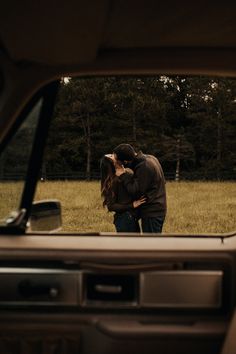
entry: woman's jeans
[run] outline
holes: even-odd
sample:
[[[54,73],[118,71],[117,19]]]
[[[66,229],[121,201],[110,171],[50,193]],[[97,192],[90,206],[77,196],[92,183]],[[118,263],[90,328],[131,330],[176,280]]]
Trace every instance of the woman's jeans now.
[[[116,229],[117,232],[129,232],[140,233],[140,229],[139,225],[138,220],[133,214],[128,211],[124,212],[115,214],[114,218],[114,222]]]

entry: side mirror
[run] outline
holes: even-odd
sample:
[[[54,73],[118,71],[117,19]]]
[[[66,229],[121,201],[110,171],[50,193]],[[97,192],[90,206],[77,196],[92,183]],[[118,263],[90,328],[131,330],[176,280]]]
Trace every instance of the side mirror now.
[[[43,200],[41,201],[37,201],[32,204],[31,214],[29,220],[28,231],[38,231],[55,232],[60,230],[62,225],[61,206],[60,202],[57,200]]]

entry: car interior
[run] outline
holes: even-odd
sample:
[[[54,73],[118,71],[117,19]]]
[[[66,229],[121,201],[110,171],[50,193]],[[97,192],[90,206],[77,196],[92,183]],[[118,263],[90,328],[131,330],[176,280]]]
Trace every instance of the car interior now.
[[[61,203],[51,195],[48,200],[38,201],[34,199],[41,172],[47,137],[62,78],[80,78],[164,75],[197,75],[236,78],[236,43],[235,2],[200,1],[196,2],[167,0],[163,2],[151,0],[141,1],[128,0],[74,1],[10,1],[0,3],[0,160],[1,166],[11,153],[13,143],[17,143],[18,154],[12,164],[17,166],[21,157],[21,176],[19,181],[13,181],[11,191],[6,191],[6,184],[1,179],[0,234],[0,354],[32,353],[99,354],[133,353],[188,354],[236,354],[236,278],[236,231],[194,234],[186,232],[139,236],[123,234],[118,237],[114,232],[90,231],[83,229],[60,233],[61,221]],[[236,217],[232,214],[234,226]]]

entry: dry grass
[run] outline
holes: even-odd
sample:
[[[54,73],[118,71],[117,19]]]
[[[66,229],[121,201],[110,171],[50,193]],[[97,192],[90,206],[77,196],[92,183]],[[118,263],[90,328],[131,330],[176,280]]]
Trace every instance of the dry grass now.
[[[168,213],[164,232],[191,233],[202,233],[229,232],[236,229],[236,192],[235,183],[225,182],[186,182],[176,183],[172,182],[167,184],[168,205]]]
[[[231,182],[167,182],[168,209],[168,213],[164,228],[164,233],[202,233],[229,232],[236,229],[236,192],[235,183]],[[39,183],[35,200],[51,198],[59,199],[62,205],[63,231],[74,231],[89,232],[93,231],[104,232],[114,231],[113,220],[112,213],[108,213],[102,206],[100,195],[100,187],[99,182],[86,182],[82,181],[66,182],[51,182]]]
[[[1,219],[5,220],[8,215],[9,217],[10,212],[16,210],[19,206],[23,189],[25,183],[21,182],[1,182],[0,185],[0,219]]]

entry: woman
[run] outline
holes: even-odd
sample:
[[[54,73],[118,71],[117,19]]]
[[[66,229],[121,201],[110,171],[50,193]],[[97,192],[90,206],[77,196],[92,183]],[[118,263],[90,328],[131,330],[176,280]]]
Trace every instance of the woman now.
[[[114,162],[113,155],[105,155],[101,160],[101,194],[103,198],[103,206],[107,207],[109,211],[115,212],[114,217],[114,223],[117,232],[140,232],[140,229],[138,221],[138,213],[137,209],[141,204],[145,203],[145,197],[135,201],[134,202],[127,192],[125,188],[121,182],[116,174],[116,167],[122,167],[120,166],[116,166],[117,162]],[[134,173],[130,170],[126,168],[125,172],[130,174]]]

